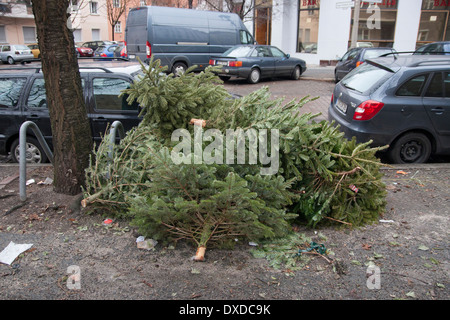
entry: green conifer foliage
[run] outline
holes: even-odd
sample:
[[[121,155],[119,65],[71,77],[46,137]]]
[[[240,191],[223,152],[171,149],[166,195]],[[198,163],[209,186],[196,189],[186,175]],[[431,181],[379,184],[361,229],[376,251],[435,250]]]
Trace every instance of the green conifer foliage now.
[[[200,248],[212,245],[231,246],[237,237],[253,240],[281,237],[290,232],[290,221],[297,215],[313,226],[325,221],[357,226],[373,222],[385,209],[385,189],[381,180],[380,163],[374,153],[382,148],[369,148],[370,142],[362,144],[346,140],[336,127],[326,121],[315,122],[316,115],[300,112],[303,105],[314,99],[309,97],[286,103],[281,99],[271,99],[268,88],[263,88],[236,100],[225,90],[211,68],[196,74],[189,71],[178,77],[162,75],[158,61],[151,61],[150,67],[143,67],[144,75],[123,93],[129,95],[129,103],[135,99],[142,105],[144,120],[117,145],[111,146],[106,138],[96,152],[86,173],[85,203],[92,209],[103,210],[110,207],[117,216],[129,218],[145,235],[164,240],[190,239]],[[192,164],[175,164],[170,157],[174,144],[170,138],[175,129],[187,129],[192,135],[194,127],[191,123],[192,118],[206,120],[206,127],[224,132],[228,129],[256,130],[275,129],[279,130],[279,169],[276,174],[265,176],[260,175],[261,164]],[[246,141],[247,158],[251,148]],[[113,147],[112,158],[108,155]]]

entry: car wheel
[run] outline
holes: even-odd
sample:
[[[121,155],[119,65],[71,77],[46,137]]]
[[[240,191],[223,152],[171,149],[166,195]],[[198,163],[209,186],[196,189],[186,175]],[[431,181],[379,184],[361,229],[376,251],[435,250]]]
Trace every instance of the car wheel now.
[[[291,77],[292,80],[298,80],[300,78],[301,74],[301,68],[298,66],[297,65],[294,69],[292,74]]]
[[[425,163],[430,156],[432,147],[431,143],[428,137],[421,133],[413,133],[408,133],[400,137],[393,145],[389,150],[388,153],[390,160],[394,163]]]
[[[252,69],[247,79],[248,82],[252,84],[255,84],[259,82],[261,77],[260,70],[256,68]]]
[[[185,73],[187,69],[187,65],[181,62],[178,62],[174,64],[172,68],[172,72],[175,76],[179,76],[184,73]]]
[[[45,163],[48,159],[45,153],[37,140],[37,139],[31,137],[27,137],[27,141],[25,149],[26,155],[27,163]],[[11,146],[11,157],[13,162],[20,162],[20,156],[19,139],[16,139]]]
[[[7,60],[8,64],[13,65],[15,64],[15,60],[11,57],[8,57]]]

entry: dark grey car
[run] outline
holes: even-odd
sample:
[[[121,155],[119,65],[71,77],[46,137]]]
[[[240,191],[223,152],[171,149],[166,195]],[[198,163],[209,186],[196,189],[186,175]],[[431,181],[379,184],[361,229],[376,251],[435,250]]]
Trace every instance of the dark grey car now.
[[[364,63],[366,59],[376,58],[382,55],[396,52],[393,48],[379,47],[359,47],[357,48],[353,48],[347,51],[344,55],[338,62],[335,68],[335,82],[338,82],[344,77],[352,70]]]
[[[450,57],[442,55],[421,56],[417,55],[394,57],[382,57],[370,60],[362,66],[355,69],[335,86],[329,110],[329,120],[337,122],[347,138],[356,137],[358,142],[366,142],[372,140],[372,146],[390,145],[387,151],[390,161],[394,163],[417,163],[426,162],[431,154],[450,154]]]
[[[211,58],[209,65],[222,66],[222,71],[218,74],[224,81],[232,77],[245,78],[250,83],[254,84],[259,82],[261,78],[278,77],[289,77],[294,80],[298,80],[302,74],[306,69],[306,64],[304,60],[291,57],[275,46],[259,45],[239,45],[231,48],[226,51],[220,56]]]

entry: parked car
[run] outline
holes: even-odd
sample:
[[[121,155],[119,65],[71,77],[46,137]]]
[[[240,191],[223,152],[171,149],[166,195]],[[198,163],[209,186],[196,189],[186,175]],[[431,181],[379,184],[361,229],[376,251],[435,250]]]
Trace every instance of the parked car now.
[[[334,75],[335,73],[335,82],[338,82],[347,75],[350,71],[364,63],[366,59],[378,57],[382,55],[396,52],[393,48],[379,47],[358,47],[349,49],[344,55],[338,62],[335,68]]]
[[[0,154],[5,155],[11,154],[12,161],[18,162],[19,156],[19,132],[21,124],[28,120],[35,122],[41,131],[49,145],[52,149],[52,136],[43,75],[39,68],[25,68],[20,74],[14,69],[2,68],[0,74]],[[134,80],[141,72],[141,66],[135,63],[123,62],[120,67],[105,68],[103,63],[102,67],[94,66],[85,66],[81,64],[80,70],[86,107],[91,126],[92,134],[95,141],[99,142],[110,124],[116,120],[121,121],[126,131],[137,125],[142,120],[139,116],[140,109],[137,103],[128,104],[126,96],[118,97],[122,90],[127,89]],[[48,158],[31,130],[27,138],[27,161],[37,163],[46,162]]]
[[[27,48],[30,48],[31,52],[32,52],[35,59],[39,59],[40,57],[40,50],[38,44],[31,44],[27,46],[29,47]]]
[[[428,56],[414,55],[391,57],[381,57],[369,60],[364,65],[353,70],[335,86],[332,97],[328,115],[330,121],[335,121],[348,139],[355,137],[358,142],[367,142],[372,140],[372,146],[381,146],[390,145],[387,150],[388,160],[393,163],[421,163],[426,162],[431,154],[450,154],[450,57],[433,55]]]
[[[94,57],[109,58],[113,58],[115,49],[118,47],[118,44],[110,44],[106,45],[102,45],[97,48],[94,52]]]
[[[86,47],[90,48],[94,51],[100,46],[104,45],[113,44],[113,42],[109,41],[102,41],[98,40],[100,41],[91,41],[85,42],[80,46],[82,47]]]
[[[82,47],[75,45],[75,46],[77,57],[92,57],[94,55],[94,51],[91,48],[87,47]]]
[[[430,54],[437,55],[443,54],[447,55],[450,55],[450,41],[444,41],[440,42],[436,42],[427,44],[422,46],[416,50],[413,54],[416,55],[432,55]]]
[[[116,48],[114,52],[114,57],[119,58],[123,58],[127,59],[128,58],[127,49],[125,45],[126,44],[119,44]]]
[[[231,77],[245,78],[250,83],[254,84],[259,82],[261,78],[276,77],[289,77],[297,81],[306,69],[306,64],[304,60],[291,57],[275,46],[259,45],[239,45],[231,48],[218,57],[212,57],[210,61],[210,65],[221,66],[222,70],[218,74],[223,80],[227,80]]]
[[[14,64],[17,62],[26,63],[24,62],[30,63],[34,57],[31,51],[31,49],[24,45],[10,44],[5,45],[0,45],[0,58],[3,63]]]

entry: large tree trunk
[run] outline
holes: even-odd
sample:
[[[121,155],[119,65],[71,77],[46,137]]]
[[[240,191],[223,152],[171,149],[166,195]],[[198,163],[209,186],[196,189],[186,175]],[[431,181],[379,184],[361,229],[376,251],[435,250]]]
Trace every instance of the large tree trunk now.
[[[84,169],[89,165],[89,155],[92,150],[92,137],[83,96],[78,64],[75,52],[73,33],[67,26],[69,15],[67,11],[69,0],[32,0],[38,39],[41,54],[42,70],[44,74],[53,139],[54,163],[54,186],[56,193],[75,194],[82,192],[80,187],[84,184]]]

